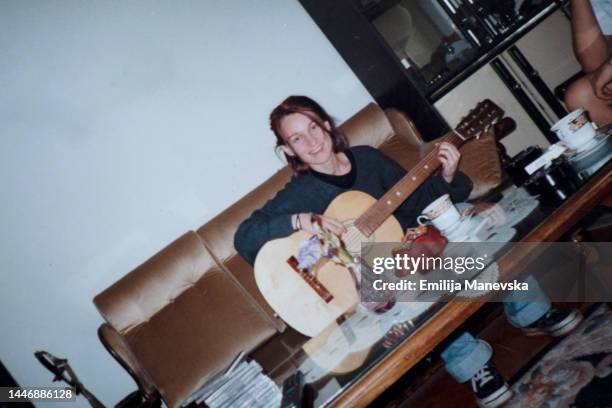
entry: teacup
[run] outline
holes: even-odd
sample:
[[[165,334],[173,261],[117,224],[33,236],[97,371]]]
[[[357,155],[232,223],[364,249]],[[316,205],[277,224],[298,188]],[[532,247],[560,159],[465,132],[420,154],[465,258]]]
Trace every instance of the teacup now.
[[[421,215],[417,218],[417,222],[422,225],[427,221],[431,221],[434,226],[443,233],[458,222],[461,217],[459,212],[454,205],[450,198],[450,194],[445,194],[432,202],[423,210]]]
[[[551,130],[555,132],[561,141],[569,148],[575,150],[586,144],[597,135],[595,126],[589,121],[587,113],[582,107],[573,111],[564,117],[552,126]]]

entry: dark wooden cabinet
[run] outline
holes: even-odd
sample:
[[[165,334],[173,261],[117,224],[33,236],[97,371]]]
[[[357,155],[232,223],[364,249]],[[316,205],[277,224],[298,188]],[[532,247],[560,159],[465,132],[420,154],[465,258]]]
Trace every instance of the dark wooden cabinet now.
[[[561,0],[336,0],[300,0],[300,2],[370,93],[382,107],[396,107],[408,113],[428,140],[441,136],[452,126],[433,105],[481,68],[493,61],[532,29],[563,5]],[[541,132],[548,137],[546,121],[526,98],[522,98],[520,93],[514,93],[515,97]],[[563,108],[556,100],[548,98],[553,94],[537,76],[537,72],[532,72],[539,92],[544,94],[553,111],[561,113]],[[514,86],[503,76],[504,70],[497,61],[494,67],[500,76],[500,82],[510,87]]]

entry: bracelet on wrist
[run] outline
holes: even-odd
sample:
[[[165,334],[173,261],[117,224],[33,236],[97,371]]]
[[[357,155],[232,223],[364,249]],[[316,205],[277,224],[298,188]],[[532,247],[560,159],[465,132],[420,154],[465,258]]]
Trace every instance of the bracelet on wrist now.
[[[296,214],[296,230],[301,230],[302,228],[300,216],[300,214]]]

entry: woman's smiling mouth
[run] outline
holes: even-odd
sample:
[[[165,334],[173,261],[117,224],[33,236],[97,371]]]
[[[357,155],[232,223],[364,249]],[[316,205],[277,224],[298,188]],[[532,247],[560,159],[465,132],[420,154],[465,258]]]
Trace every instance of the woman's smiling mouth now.
[[[323,147],[323,143],[322,143],[309,152],[310,155],[315,155],[322,151]]]

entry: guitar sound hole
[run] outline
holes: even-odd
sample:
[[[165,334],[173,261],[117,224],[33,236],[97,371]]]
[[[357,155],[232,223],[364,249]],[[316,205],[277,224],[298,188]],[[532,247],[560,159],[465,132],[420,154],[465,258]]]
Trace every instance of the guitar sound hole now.
[[[368,246],[364,247],[364,252],[362,255],[362,243],[371,243],[375,241],[374,233],[368,237],[364,235],[354,224],[355,220],[353,219],[343,221],[343,223],[347,229],[346,233],[342,235],[342,239],[345,245],[347,250],[354,256],[359,255],[363,256],[368,251],[365,250]]]

